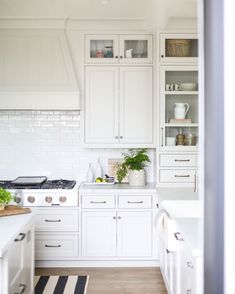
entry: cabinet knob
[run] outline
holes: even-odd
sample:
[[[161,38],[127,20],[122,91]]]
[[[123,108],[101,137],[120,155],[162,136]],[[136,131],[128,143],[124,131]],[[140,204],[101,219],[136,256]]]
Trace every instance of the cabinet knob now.
[[[26,235],[25,233],[20,233],[16,239],[13,240],[16,242],[20,241],[25,240],[23,239],[27,236]]]
[[[192,262],[190,261],[188,261],[187,264],[188,267],[192,269],[194,268],[194,266]]]
[[[176,232],[175,234],[174,232],[174,235],[176,239],[176,240],[180,241],[184,241],[185,240],[181,237],[179,236],[181,235],[180,232]]]
[[[118,217],[119,221],[121,218],[119,215]]]
[[[116,220],[116,216],[113,216],[113,219]]]
[[[164,58],[164,55],[162,53],[161,58]]]
[[[190,290],[189,288],[187,291],[187,294],[191,294],[192,292],[191,288]]]
[[[17,294],[23,294],[25,292],[26,286],[25,284],[21,283],[19,285],[19,292],[14,293]]]
[[[124,58],[122,57],[124,56],[120,56],[120,59]]]
[[[123,139],[123,136],[120,136],[120,139]]]
[[[118,56],[115,56],[116,59],[118,59]]]
[[[116,136],[115,135],[115,139],[118,139],[120,137]]]

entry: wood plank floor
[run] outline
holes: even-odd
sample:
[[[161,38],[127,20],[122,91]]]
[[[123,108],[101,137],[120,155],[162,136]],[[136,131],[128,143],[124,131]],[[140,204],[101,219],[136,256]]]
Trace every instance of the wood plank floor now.
[[[36,275],[90,275],[87,294],[167,294],[167,293],[162,277],[161,273],[159,268],[36,268]]]

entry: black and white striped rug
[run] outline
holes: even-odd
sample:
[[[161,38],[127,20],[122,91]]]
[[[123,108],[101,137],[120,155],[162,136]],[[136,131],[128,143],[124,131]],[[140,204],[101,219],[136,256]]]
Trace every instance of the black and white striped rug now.
[[[34,282],[35,288],[35,294],[86,294],[89,277],[90,276],[35,276]]]

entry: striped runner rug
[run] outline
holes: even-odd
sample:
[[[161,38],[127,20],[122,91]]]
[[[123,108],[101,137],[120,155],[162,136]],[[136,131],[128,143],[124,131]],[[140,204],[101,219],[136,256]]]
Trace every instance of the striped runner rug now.
[[[86,294],[89,277],[90,276],[35,276],[34,283],[35,290],[34,294]]]

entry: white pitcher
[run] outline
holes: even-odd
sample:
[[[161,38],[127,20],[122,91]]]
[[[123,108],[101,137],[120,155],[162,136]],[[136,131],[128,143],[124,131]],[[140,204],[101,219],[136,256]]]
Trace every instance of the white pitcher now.
[[[175,103],[174,113],[175,117],[175,119],[185,119],[186,116],[189,110],[189,104],[187,103]]]

